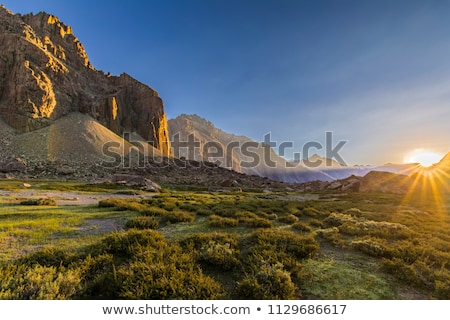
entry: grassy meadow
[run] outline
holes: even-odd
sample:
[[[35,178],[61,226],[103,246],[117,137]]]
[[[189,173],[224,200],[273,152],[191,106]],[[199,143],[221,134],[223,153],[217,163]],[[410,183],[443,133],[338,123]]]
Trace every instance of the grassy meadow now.
[[[18,182],[0,181],[0,190],[10,190],[11,194],[0,196],[0,299],[450,299],[450,195],[418,194],[403,195],[384,193],[327,193],[305,194],[281,191],[269,193],[255,190],[217,192],[180,190],[173,186],[152,197],[142,198],[138,191],[102,185],[96,186],[73,182],[41,182],[36,184],[38,190],[61,190],[92,194],[108,192],[111,196],[94,205],[59,205],[50,198],[39,201],[13,196],[20,188]],[[118,194],[135,194],[128,199],[118,198]]]

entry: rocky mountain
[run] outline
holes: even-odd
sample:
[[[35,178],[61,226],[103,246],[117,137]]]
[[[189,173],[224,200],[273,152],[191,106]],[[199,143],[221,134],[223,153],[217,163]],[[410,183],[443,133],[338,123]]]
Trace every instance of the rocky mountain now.
[[[115,134],[120,136],[126,132],[134,133],[150,143],[155,149],[165,155],[170,155],[171,150],[166,116],[162,100],[156,91],[124,73],[119,76],[112,76],[94,68],[90,62],[82,44],[74,34],[72,29],[54,16],[43,12],[36,14],[14,14],[2,6],[0,12],[0,119],[18,135],[32,132],[46,128],[74,112],[85,115]],[[71,136],[65,143],[70,143],[75,137]]]
[[[445,172],[450,173],[450,152],[448,152],[441,160],[438,164],[435,165],[435,168],[442,170]]]
[[[213,123],[197,115],[191,115],[183,114],[175,118],[168,121],[174,156],[191,160],[200,161],[207,161],[215,163],[219,166],[225,168],[250,175],[265,177],[275,180],[292,183],[304,182],[314,180],[321,180],[328,181],[333,179],[319,170],[311,170],[299,164],[292,164],[281,157],[269,146],[260,142],[256,142],[245,136],[238,136],[224,131],[215,127]]]

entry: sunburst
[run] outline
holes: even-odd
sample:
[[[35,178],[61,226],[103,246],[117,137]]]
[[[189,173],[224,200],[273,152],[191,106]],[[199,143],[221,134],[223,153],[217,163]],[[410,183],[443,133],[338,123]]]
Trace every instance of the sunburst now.
[[[425,167],[429,167],[437,163],[442,159],[443,155],[437,152],[424,149],[417,149],[407,154],[404,160],[405,163],[418,163],[420,166]]]

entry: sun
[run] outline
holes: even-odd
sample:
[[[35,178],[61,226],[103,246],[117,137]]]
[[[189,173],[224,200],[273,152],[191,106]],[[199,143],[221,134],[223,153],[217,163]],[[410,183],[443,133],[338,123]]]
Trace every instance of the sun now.
[[[442,159],[443,155],[436,152],[423,149],[417,149],[412,152],[409,153],[405,158],[405,163],[418,163],[423,167],[429,167],[437,163]]]

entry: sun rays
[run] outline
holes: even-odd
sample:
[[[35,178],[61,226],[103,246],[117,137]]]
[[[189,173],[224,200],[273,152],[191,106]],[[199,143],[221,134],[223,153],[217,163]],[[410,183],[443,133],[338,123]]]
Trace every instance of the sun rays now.
[[[425,167],[418,165],[414,173],[408,177],[409,182],[408,190],[403,199],[401,205],[406,205],[412,201],[418,201],[426,205],[428,211],[439,213],[445,213],[449,210],[446,206],[444,196],[450,192],[449,184],[450,178],[450,174],[446,171],[438,166]]]

